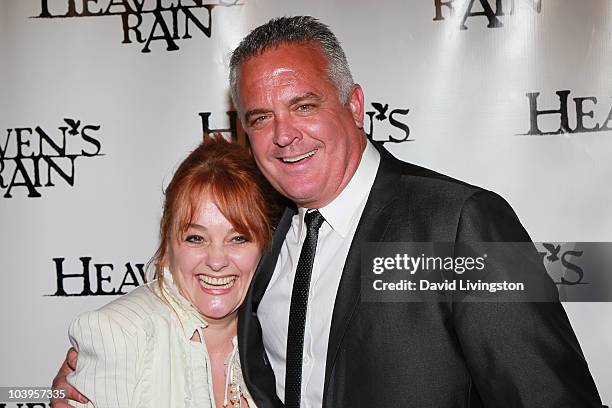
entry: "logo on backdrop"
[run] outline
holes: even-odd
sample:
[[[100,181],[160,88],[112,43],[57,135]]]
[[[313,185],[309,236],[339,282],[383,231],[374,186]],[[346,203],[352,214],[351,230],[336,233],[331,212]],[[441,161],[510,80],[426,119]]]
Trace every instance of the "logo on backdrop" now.
[[[39,15],[32,18],[60,19],[64,18],[95,17],[117,16],[121,18],[123,35],[122,44],[130,44],[134,42],[143,45],[141,52],[146,53],[151,52],[151,42],[158,41],[165,45],[167,51],[175,51],[180,49],[178,43],[182,40],[192,38],[192,35],[201,35],[210,38],[212,34],[212,14],[215,7],[222,6],[226,7],[239,6],[238,0],[220,0],[216,3],[210,3],[204,4],[203,0],[41,0],[41,11]]]
[[[56,289],[54,293],[48,296],[68,297],[75,296],[98,296],[121,295],[125,294],[136,287],[146,282],[145,264],[129,262],[119,265],[104,262],[100,263],[95,261],[89,256],[84,256],[76,260],[66,260],[66,258],[52,258],[56,277]]]
[[[544,242],[540,244],[543,250],[542,252],[538,252],[547,270],[553,279],[555,284],[560,285],[570,285],[586,284],[583,282],[584,274],[584,270],[576,263],[584,253],[584,250],[567,249],[561,244]],[[571,276],[567,274],[557,277],[553,270],[556,267],[563,267],[567,272],[571,272]]]
[[[514,15],[516,11],[515,0],[463,0],[459,1],[453,0],[434,0],[435,14],[434,21],[442,21],[448,18],[459,20],[459,28],[462,30],[468,30],[467,22],[468,18],[477,17],[484,17],[488,20],[487,28],[498,28],[504,26],[502,21],[505,16]],[[541,13],[542,0],[525,0],[521,3],[527,3],[535,13]],[[475,7],[475,2],[479,5]]]
[[[372,109],[365,112],[366,117],[369,118],[369,124],[364,129],[369,139],[383,143],[401,143],[416,140],[409,138],[410,134],[410,129],[406,122],[406,116],[409,112],[409,109],[396,108],[391,109],[389,104],[376,102],[371,102]],[[203,112],[197,113],[200,117],[202,125],[202,133],[206,135],[216,132],[229,136],[234,140],[243,145],[247,145],[247,137],[236,111],[232,110],[226,112],[229,122],[229,126],[215,128],[211,127],[211,112]]]
[[[365,126],[365,131],[369,139],[383,143],[400,143],[412,141],[416,139],[410,139],[410,130],[405,120],[410,109],[397,108],[391,109],[388,103],[371,102],[372,110],[368,110],[364,113],[369,119],[369,127]]]
[[[561,90],[556,92],[558,102],[554,104],[539,102],[540,92],[534,92],[526,93],[529,103],[530,118],[528,131],[518,135],[551,135],[609,131],[612,130],[612,103],[598,104],[598,98],[594,96],[583,96],[571,98],[569,102],[570,90]],[[570,112],[575,115],[573,127],[570,121]],[[603,105],[604,110],[599,109]],[[539,123],[538,119],[543,119]]]
[[[222,127],[212,128],[211,125],[211,118],[212,112],[201,112],[197,114],[200,116],[202,127],[202,131],[203,135],[208,135],[214,133],[220,133],[225,136],[230,136],[231,140],[235,141],[244,146],[248,145],[246,134],[239,119],[237,111],[231,110],[226,112],[229,122],[229,126],[221,128]]]
[[[32,198],[42,197],[41,189],[53,187],[59,182],[74,186],[75,178],[75,163],[77,158],[102,156],[101,149],[101,143],[97,134],[101,125],[87,124],[78,119],[64,118],[64,123],[54,129],[44,128],[40,126],[30,127],[18,127],[6,129],[5,137],[0,135],[0,188],[3,192],[2,197],[11,198],[18,192]]]

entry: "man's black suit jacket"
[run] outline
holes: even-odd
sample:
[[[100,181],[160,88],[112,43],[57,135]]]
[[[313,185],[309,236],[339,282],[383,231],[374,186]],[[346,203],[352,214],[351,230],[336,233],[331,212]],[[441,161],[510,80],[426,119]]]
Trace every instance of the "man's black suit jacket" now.
[[[600,399],[577,340],[560,303],[466,303],[462,302],[394,303],[367,303],[360,300],[360,242],[521,242],[530,240],[510,206],[495,194],[396,159],[379,146],[381,156],[380,166],[347,257],[335,302],[328,348],[323,399],[323,407],[413,407],[417,408],[486,407],[580,408],[601,407]],[[287,209],[277,228],[270,252],[263,257],[241,310],[238,329],[241,362],[248,388],[260,408],[282,406],[275,392],[275,380],[263,347],[257,309],[274,270],[278,255],[295,210]]]

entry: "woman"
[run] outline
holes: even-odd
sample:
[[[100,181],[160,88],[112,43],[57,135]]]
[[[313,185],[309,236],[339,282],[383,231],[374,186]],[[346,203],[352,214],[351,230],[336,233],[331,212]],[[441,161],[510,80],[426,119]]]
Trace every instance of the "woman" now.
[[[160,243],[153,260],[155,267],[155,280],[95,311],[84,314],[72,323],[69,331],[72,344],[79,352],[76,370],[67,380],[92,402],[95,407],[164,407],[251,407],[255,406],[242,379],[236,341],[237,311],[244,299],[262,252],[270,241],[273,198],[246,150],[220,138],[206,140],[181,163],[167,188],[160,230]]]

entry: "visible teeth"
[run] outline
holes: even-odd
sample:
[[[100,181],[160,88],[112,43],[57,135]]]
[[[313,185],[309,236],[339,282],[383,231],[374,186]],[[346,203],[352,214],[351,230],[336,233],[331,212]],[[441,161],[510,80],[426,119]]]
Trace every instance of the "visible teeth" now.
[[[200,275],[200,282],[204,288],[213,289],[226,289],[232,287],[237,277],[233,276],[222,277],[218,278],[205,275]]]
[[[315,154],[317,150],[317,149],[311,151],[301,155],[293,157],[288,157],[282,158],[282,161],[288,163],[293,163],[302,160]]]

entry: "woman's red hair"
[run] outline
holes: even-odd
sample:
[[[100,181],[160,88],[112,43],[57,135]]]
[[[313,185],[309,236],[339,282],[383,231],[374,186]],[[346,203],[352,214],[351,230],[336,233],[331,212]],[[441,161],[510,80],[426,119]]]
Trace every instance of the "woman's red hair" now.
[[[249,152],[242,146],[226,141],[219,134],[204,140],[179,166],[166,189],[162,218],[160,224],[160,243],[152,261],[155,266],[155,276],[163,286],[163,267],[167,265],[167,255],[171,239],[179,239],[193,221],[198,212],[203,197],[209,197],[238,233],[246,235],[264,251],[271,241],[273,224],[276,220],[278,206],[277,201],[278,197],[261,174]]]

